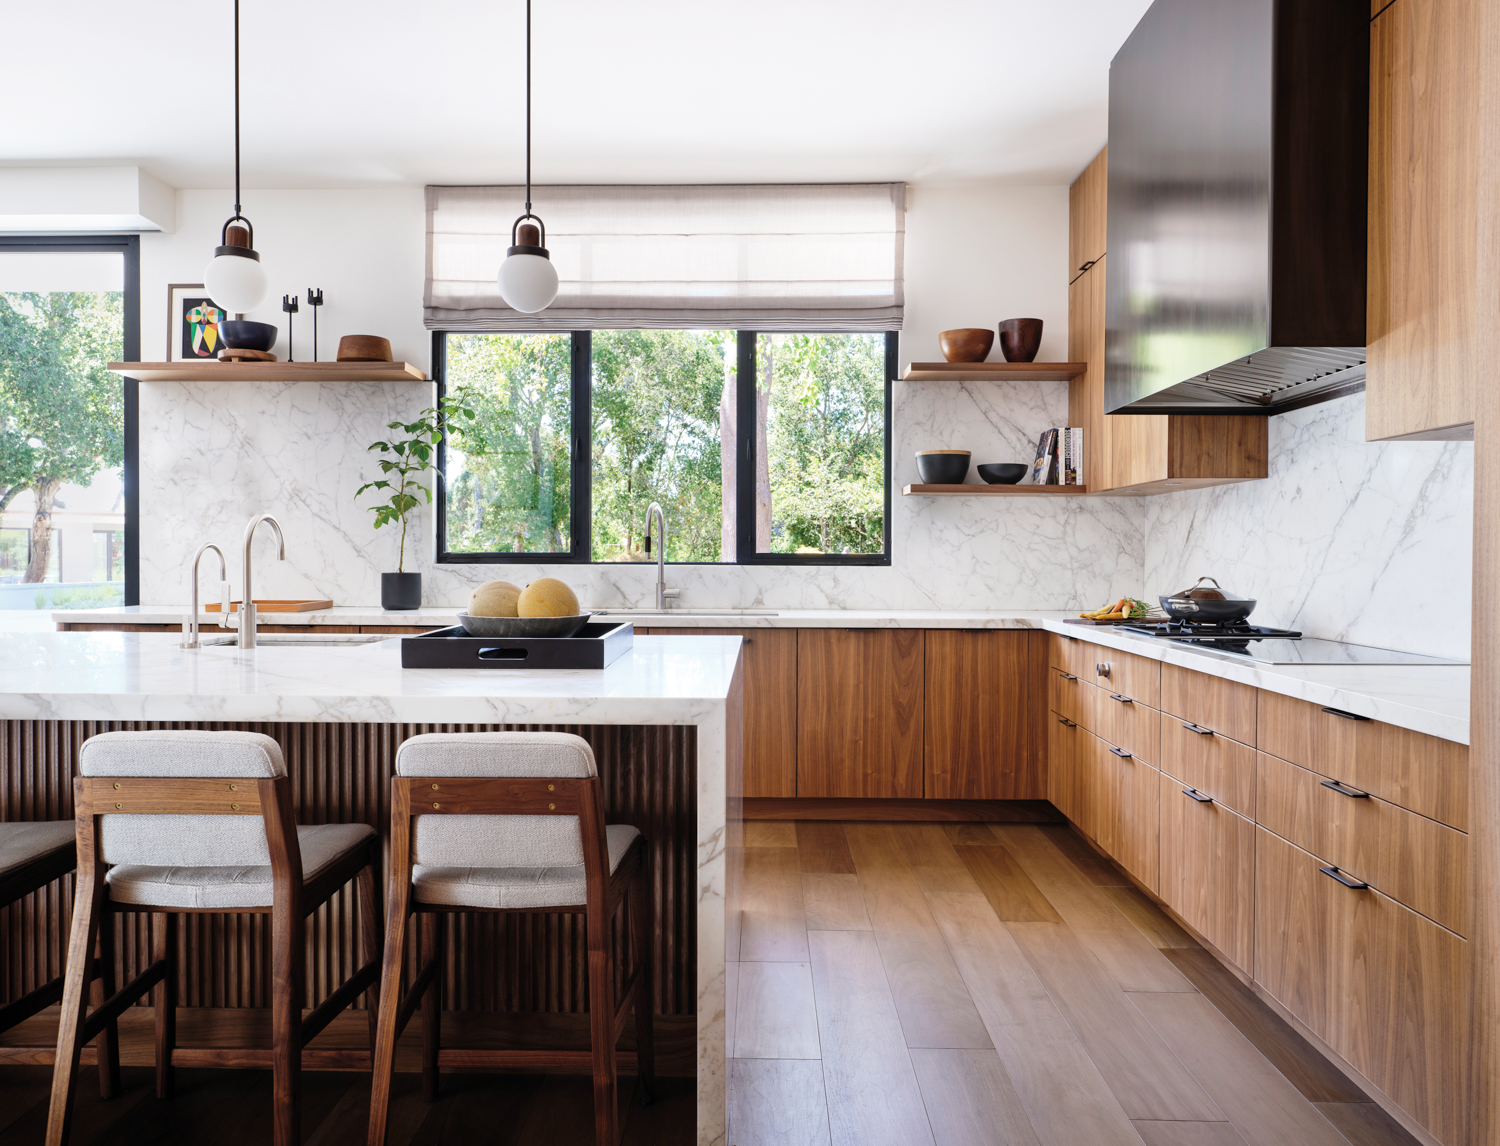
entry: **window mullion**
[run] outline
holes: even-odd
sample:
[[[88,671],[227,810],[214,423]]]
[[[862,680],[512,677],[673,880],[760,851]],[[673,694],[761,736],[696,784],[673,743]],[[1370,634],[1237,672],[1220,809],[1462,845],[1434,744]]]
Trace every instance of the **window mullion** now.
[[[748,564],[754,561],[756,551],[755,516],[756,342],[756,331],[737,331],[736,406],[736,521],[737,552],[734,559],[737,563]]]
[[[572,398],[571,421],[572,443],[571,479],[572,501],[571,525],[572,537],[571,555],[574,562],[587,563],[592,560],[592,346],[591,330],[572,331]]]

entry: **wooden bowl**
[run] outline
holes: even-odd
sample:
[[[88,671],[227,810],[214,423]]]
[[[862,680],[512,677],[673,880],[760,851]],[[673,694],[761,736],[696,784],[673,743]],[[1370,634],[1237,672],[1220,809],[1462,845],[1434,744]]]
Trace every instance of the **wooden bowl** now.
[[[340,339],[337,360],[343,362],[389,362],[393,360],[390,341],[385,337],[365,335],[346,335]]]
[[[1043,320],[1032,318],[1007,319],[999,323],[1000,344],[1003,355],[1008,362],[1033,362],[1039,349],[1043,328]]]
[[[983,362],[991,351],[995,336],[992,330],[978,328],[960,328],[939,333],[940,348],[946,360],[951,363],[972,363]]]

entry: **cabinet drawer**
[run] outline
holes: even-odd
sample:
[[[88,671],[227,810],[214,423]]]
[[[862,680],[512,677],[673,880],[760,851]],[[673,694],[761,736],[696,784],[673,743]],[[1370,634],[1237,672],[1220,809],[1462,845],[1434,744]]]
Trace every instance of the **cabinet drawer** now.
[[[1468,783],[1468,750],[1466,746],[1368,719],[1359,718],[1264,690],[1260,691],[1257,738],[1260,750],[1463,831],[1467,829]]]
[[[1195,724],[1191,727],[1179,717],[1162,713],[1161,718],[1161,744],[1159,765],[1161,769],[1239,813],[1254,820],[1256,811],[1255,749]]]
[[[1252,970],[1254,908],[1255,824],[1215,801],[1205,802],[1183,793],[1184,784],[1166,773],[1159,773],[1160,861],[1159,896],[1218,950],[1248,973]]]
[[[1054,712],[1049,714],[1047,775],[1048,799],[1064,816],[1076,823],[1080,823],[1081,807],[1079,758],[1089,738],[1087,731],[1065,716]]]
[[[1079,742],[1077,760],[1078,817],[1074,820],[1085,835],[1094,840],[1107,854],[1114,855],[1116,851],[1115,831],[1117,826],[1118,790],[1120,776],[1119,759],[1110,752],[1107,743],[1088,732]]]
[[[1091,729],[1094,725],[1093,710],[1094,695],[1097,691],[1091,684],[1074,674],[1052,667],[1049,671],[1049,704],[1052,711]]]
[[[1217,734],[1251,745],[1256,744],[1257,689],[1170,664],[1161,664],[1160,708],[1163,712],[1211,730]]]
[[[1159,708],[1160,663],[1154,660],[1101,646],[1091,646],[1094,655],[1084,677],[1110,692],[1129,697],[1152,708]]]
[[[1335,781],[1263,753],[1258,762],[1258,821],[1267,829],[1372,886],[1393,899],[1461,935],[1467,935],[1470,908],[1467,835],[1347,786],[1329,787]]]
[[[1154,709],[1123,696],[1095,688],[1094,709],[1096,727],[1091,730],[1113,745],[1154,765],[1160,760],[1160,714]]]
[[[1049,663],[1052,668],[1089,680],[1093,680],[1094,652],[1098,651],[1098,647],[1080,639],[1052,633],[1049,636]]]
[[[1344,887],[1323,871],[1331,865],[1260,827],[1256,829],[1255,978],[1264,988],[1442,1142],[1459,1142],[1467,1100],[1466,1041],[1469,987],[1467,941],[1372,889]]]
[[[1160,775],[1156,769],[1137,756],[1121,758],[1108,754],[1104,759],[1112,762],[1116,773],[1112,783],[1115,797],[1111,855],[1150,892],[1157,893],[1159,874],[1159,827]]]

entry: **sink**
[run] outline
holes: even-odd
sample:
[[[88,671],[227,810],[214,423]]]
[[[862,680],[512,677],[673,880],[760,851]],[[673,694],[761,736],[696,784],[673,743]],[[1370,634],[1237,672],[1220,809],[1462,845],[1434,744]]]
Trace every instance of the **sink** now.
[[[289,646],[306,647],[339,647],[363,645],[393,639],[391,634],[257,634],[257,647]],[[201,644],[205,647],[212,646],[221,647],[238,645],[237,636],[224,636],[216,635],[201,638]]]

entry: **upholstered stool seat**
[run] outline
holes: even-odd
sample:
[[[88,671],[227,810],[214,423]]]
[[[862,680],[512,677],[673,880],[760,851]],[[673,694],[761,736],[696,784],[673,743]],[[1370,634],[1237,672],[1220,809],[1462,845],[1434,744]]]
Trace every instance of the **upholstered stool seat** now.
[[[18,822],[0,823],[0,879],[23,867],[45,858],[51,853],[66,852],[71,862],[75,838],[75,826],[72,820],[60,821]],[[71,870],[73,864],[69,862],[66,870]]]
[[[414,898],[421,904],[477,907],[495,910],[521,910],[547,907],[584,906],[586,902],[586,882],[584,864],[577,865],[497,868],[414,865],[412,879]],[[631,846],[642,834],[630,825],[608,825],[606,831],[610,875],[614,874]]]

